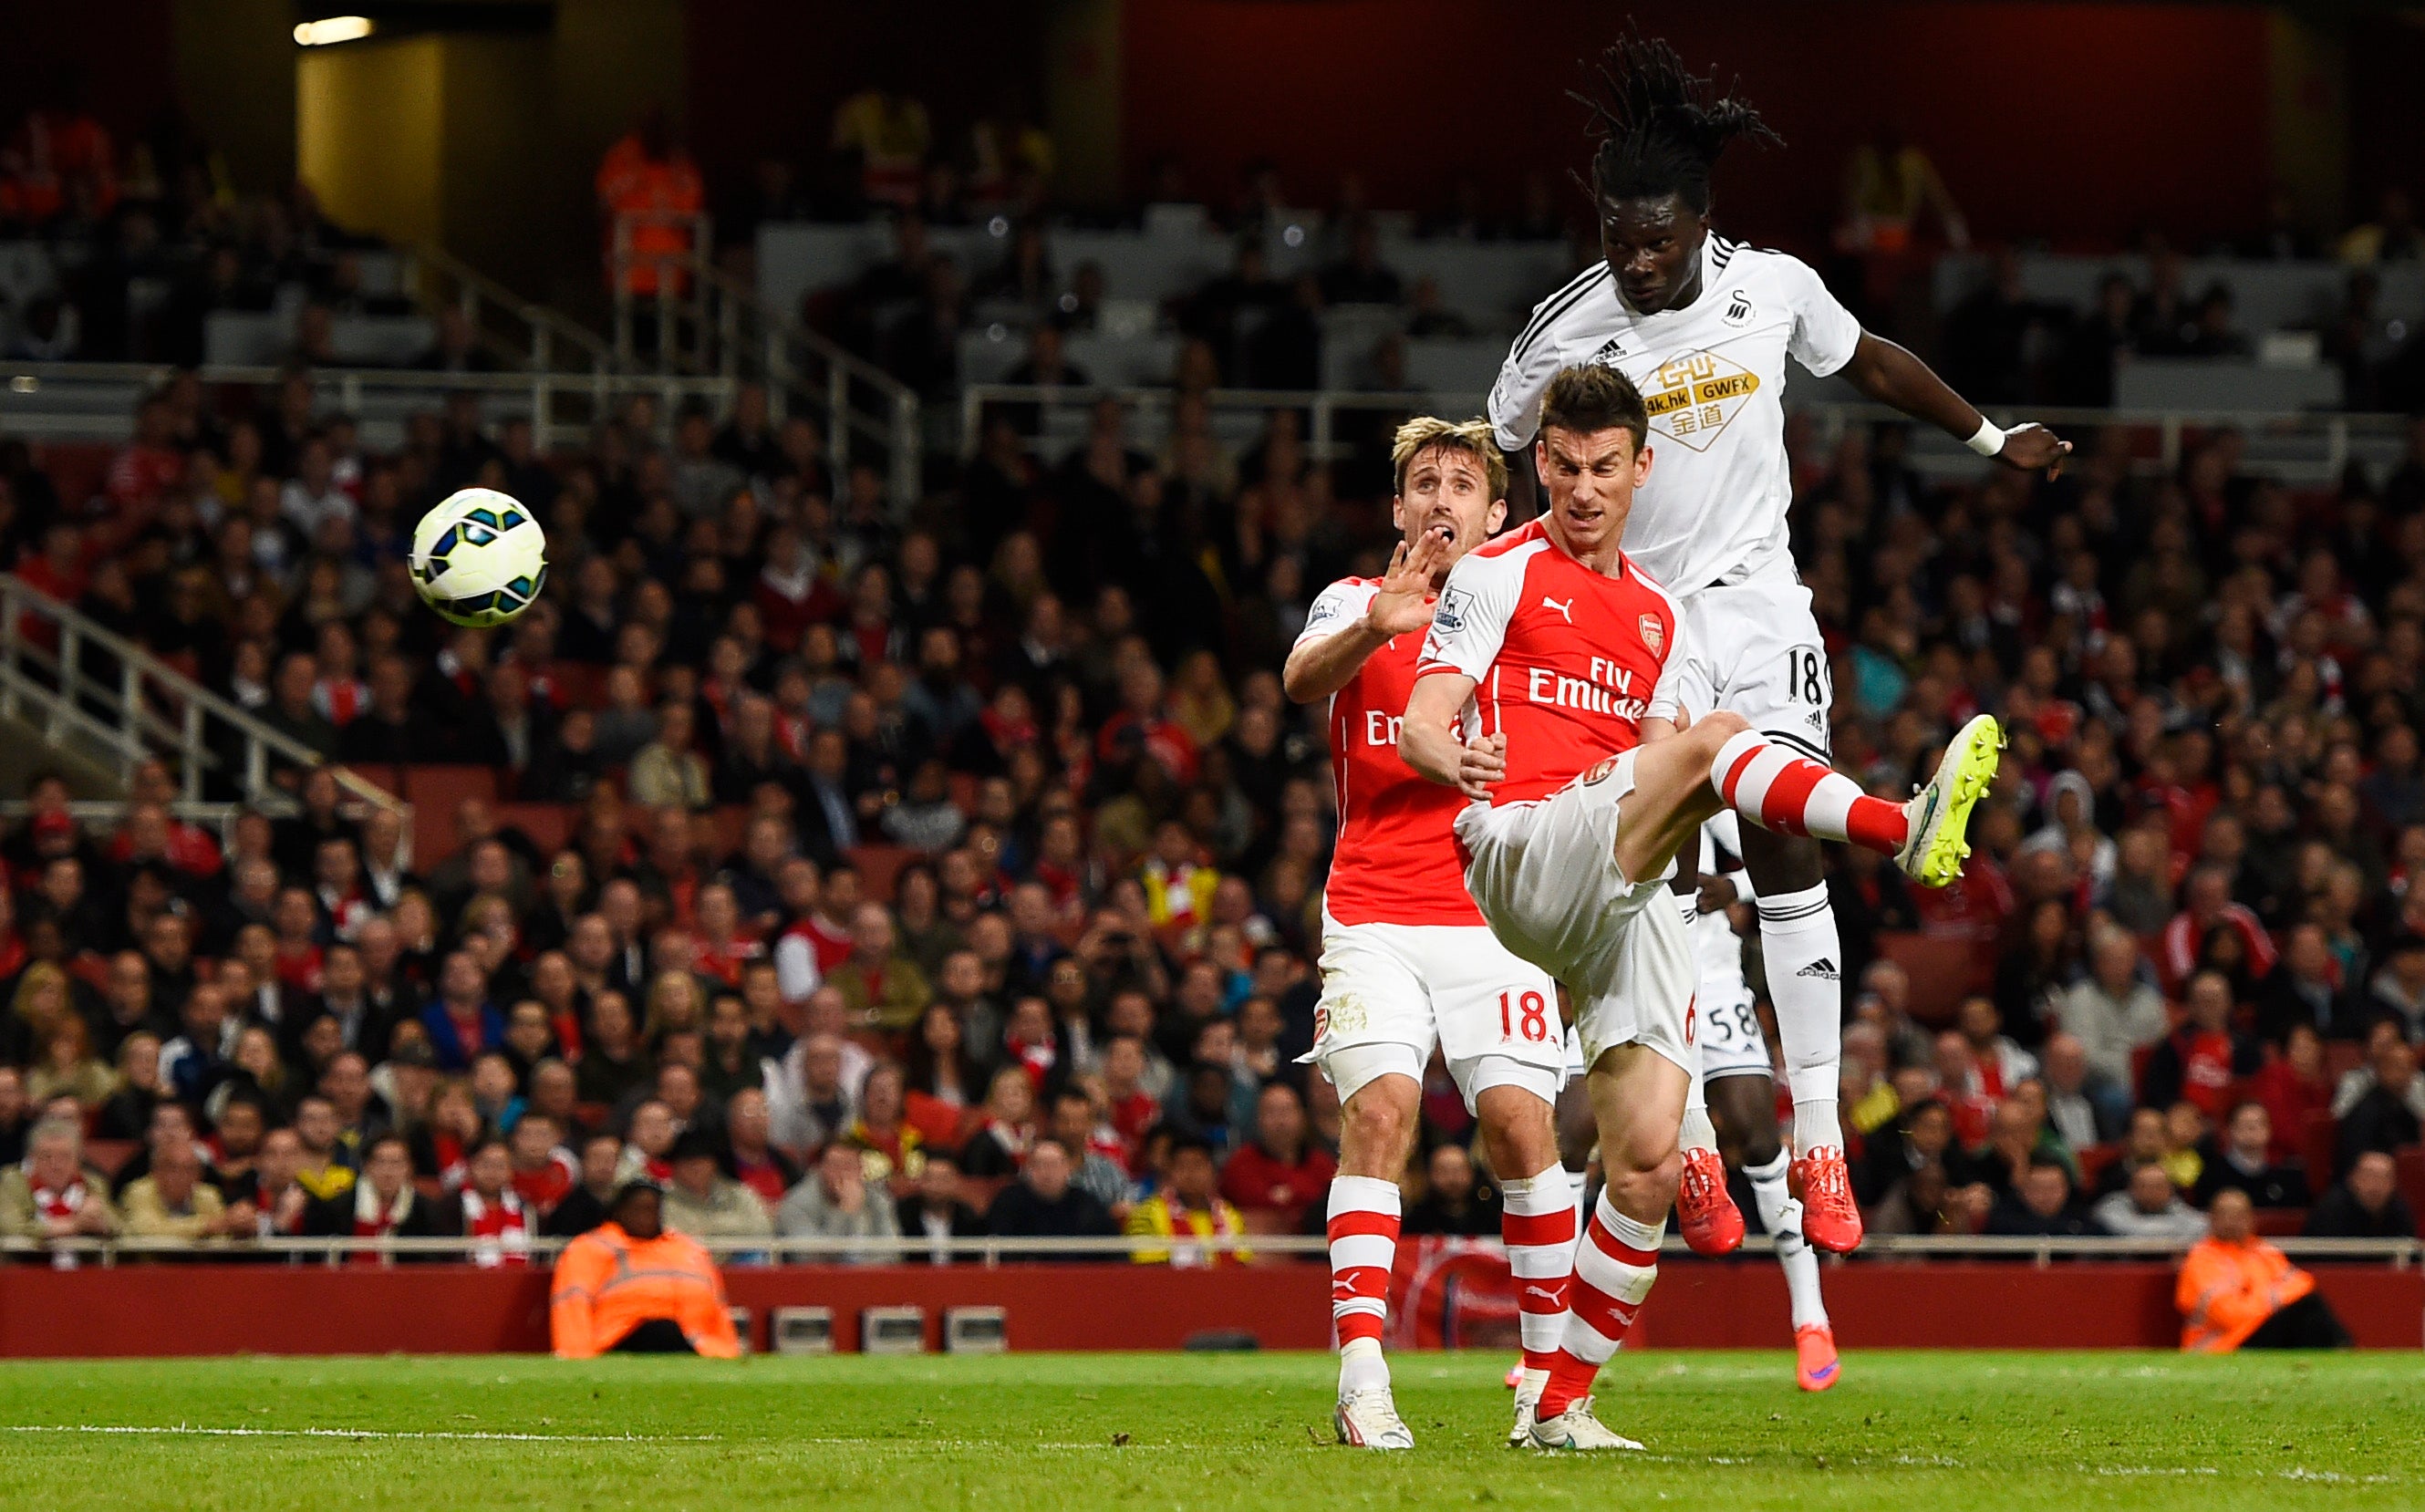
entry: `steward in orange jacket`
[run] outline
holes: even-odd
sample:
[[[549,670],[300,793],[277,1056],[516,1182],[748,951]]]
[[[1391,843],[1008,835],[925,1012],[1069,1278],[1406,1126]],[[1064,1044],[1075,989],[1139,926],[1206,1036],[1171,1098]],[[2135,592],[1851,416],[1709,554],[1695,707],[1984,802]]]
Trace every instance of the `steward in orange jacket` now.
[[[612,145],[595,176],[598,202],[608,218],[607,236],[611,255],[614,221],[630,218],[629,250],[634,255],[622,273],[627,293],[650,298],[668,289],[677,294],[688,288],[687,274],[657,259],[694,251],[691,218],[704,210],[703,182],[690,155],[675,143],[662,109],[651,108],[635,130]]]
[[[705,1249],[689,1236],[662,1229],[660,1191],[653,1183],[634,1181],[618,1192],[608,1222],[570,1242],[558,1258],[553,1275],[551,1307],[552,1348],[559,1359],[587,1359],[608,1352],[693,1353],[731,1359],[741,1353],[718,1272]]]
[[[2350,1339],[2315,1288],[2313,1277],[2292,1265],[2280,1249],[2254,1234],[2253,1208],[2244,1193],[2228,1190],[2217,1196],[2210,1211],[2210,1235],[2193,1247],[2185,1260],[2176,1287],[2176,1306],[2183,1316],[2182,1348],[2189,1352],[2225,1353],[2245,1347],[2346,1348]]]

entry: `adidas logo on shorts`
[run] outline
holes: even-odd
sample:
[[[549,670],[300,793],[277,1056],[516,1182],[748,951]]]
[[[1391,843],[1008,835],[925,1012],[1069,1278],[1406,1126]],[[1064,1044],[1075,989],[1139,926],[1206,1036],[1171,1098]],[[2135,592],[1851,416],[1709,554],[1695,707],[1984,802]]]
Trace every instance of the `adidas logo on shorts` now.
[[[1795,974],[1796,976],[1832,981],[1839,980],[1839,971],[1832,959],[1823,957],[1801,968]]]

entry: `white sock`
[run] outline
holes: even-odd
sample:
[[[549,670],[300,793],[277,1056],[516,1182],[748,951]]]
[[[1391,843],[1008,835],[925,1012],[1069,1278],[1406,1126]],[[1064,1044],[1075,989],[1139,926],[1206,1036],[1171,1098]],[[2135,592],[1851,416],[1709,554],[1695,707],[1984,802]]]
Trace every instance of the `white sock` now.
[[[1680,1135],[1680,1148],[1687,1153],[1696,1150],[1714,1150],[1717,1147],[1713,1125],[1705,1104],[1695,1106],[1688,1105],[1683,1119]]]
[[[1763,896],[1758,905],[1769,994],[1775,1012],[1795,1114],[1792,1147],[1798,1156],[1819,1148],[1842,1149],[1844,1141],[1838,1110],[1841,1034],[1841,945],[1824,884],[1799,892]]]
[[[1341,1344],[1339,1392],[1342,1399],[1357,1391],[1388,1387],[1390,1383],[1390,1375],[1380,1342],[1368,1338],[1350,1339]]]
[[[1687,1153],[1700,1150],[1716,1150],[1716,1137],[1712,1122],[1708,1112],[1701,1047],[1696,1037],[1692,1048],[1692,1065],[1686,1103],[1679,1134],[1680,1149]]]
[[[1764,1166],[1745,1167],[1744,1173],[1751,1182],[1763,1227],[1774,1236],[1775,1249],[1789,1287],[1791,1322],[1797,1329],[1807,1325],[1826,1325],[1829,1321],[1822,1297],[1817,1257],[1801,1233],[1801,1205],[1790,1197],[1787,1178],[1790,1157],[1782,1151]]]

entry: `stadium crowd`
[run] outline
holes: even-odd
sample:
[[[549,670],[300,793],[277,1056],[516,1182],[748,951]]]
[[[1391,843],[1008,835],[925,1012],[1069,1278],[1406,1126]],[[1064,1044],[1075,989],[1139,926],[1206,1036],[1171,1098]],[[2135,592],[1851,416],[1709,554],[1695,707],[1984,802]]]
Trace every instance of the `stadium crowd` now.
[[[835,467],[816,424],[746,385],[725,416],[632,401],[561,456],[458,394],[380,454],[296,371],[261,393],[172,375],[89,491],[23,442],[0,443],[0,551],[21,577],[232,697],[329,764],[279,771],[297,812],[202,827],[171,812],[179,774],[147,763],[121,821],[88,826],[47,776],[0,843],[0,1237],[466,1234],[487,1262],[514,1263],[536,1232],[582,1232],[635,1177],[663,1183],[667,1224],[703,1237],[867,1240],[1132,1232],[1172,1241],[1144,1259],[1201,1259],[1191,1239],[1318,1227],[1339,1127],[1335,1098],[1307,1069],[1333,807],[1320,715],[1285,702],[1276,668],[1322,585],[1386,559],[1389,481],[1372,432],[1324,462],[1283,410],[1248,448],[1223,442],[1199,397],[1233,362],[1301,362],[1286,320],[1237,321],[1277,297],[1245,268],[1189,303],[1171,440],[1148,453],[1108,400],[1067,456],[1035,455],[1033,410],[990,414],[979,452],[901,519],[868,461]],[[1906,465],[1903,430],[1794,431],[1796,554],[1831,641],[1839,765],[1899,797],[1954,722],[1995,711],[2015,741],[1962,885],[1918,895],[1864,851],[1831,857],[1849,1002],[1843,1100],[1858,1131],[1857,1185],[1877,1232],[2196,1234],[2219,1192],[2244,1191],[2268,1222],[2320,1233],[2415,1235],[2425,1009],[2425,435],[2395,471],[2304,495],[2250,468],[2235,432],[2194,436],[2176,472],[2149,473],[2122,431],[2090,436],[2059,481],[1992,471],[1937,489]],[[454,631],[417,603],[402,558],[421,511],[474,482],[512,491],[550,531],[548,596],[510,628]],[[1462,1102],[1434,1076],[1406,1231],[1497,1232],[1497,1201]],[[332,767],[400,792],[406,771],[454,766],[481,787],[442,815],[357,803]],[[287,256],[309,206],[255,215],[233,265]],[[1004,197],[1043,181],[1050,150],[1013,131],[995,145]],[[860,188],[892,203],[937,183],[922,144]],[[1382,287],[1354,233],[1309,301]],[[166,221],[208,242],[215,197],[186,164]],[[882,101],[850,116],[852,150],[917,137]],[[949,281],[906,261],[883,276],[930,303]],[[45,219],[102,206],[88,172]]]
[[[904,523],[879,505],[872,475],[833,477],[809,421],[771,426],[754,391],[724,421],[633,403],[580,456],[536,458],[519,423],[491,439],[468,397],[413,426],[399,453],[366,456],[298,377],[259,410],[182,378],[153,395],[95,498],[58,498],[25,450],[4,475],[20,575],[234,695],[271,727],[379,782],[428,763],[485,770],[496,792],[463,799],[442,854],[388,809],[353,810],[328,768],[282,772],[300,812],[203,828],[169,813],[174,773],[146,765],[122,823],[87,828],[51,778],[0,845],[11,880],[0,946],[0,1232],[417,1232],[573,1231],[635,1173],[666,1182],[668,1221],[701,1234],[1209,1233],[1318,1223],[1338,1109],[1293,1058],[1309,1042],[1321,884],[1333,824],[1319,718],[1284,703],[1274,670],[1314,587],[1380,561],[1387,501],[1312,462],[1284,416],[1243,457],[1200,435],[1159,459],[1130,449],[1114,406],[1057,466],[991,448]],[[1857,994],[1843,1093],[1864,1136],[1861,1193],[1880,1231],[2189,1232],[2192,1207],[2236,1186],[2326,1232],[2414,1233],[2397,1162],[2417,1145],[2425,1008],[2425,783],[2416,736],[2425,637],[2425,424],[2404,466],[2379,484],[2305,499],[2240,467],[2235,435],[2208,437],[2174,477],[2143,475],[2111,437],[2054,484],[1999,473],[1934,491],[1902,465],[1900,432],[1852,433],[1828,456],[1802,442],[1798,554],[1836,644],[1839,764],[1896,794],[1951,720],[1996,709],[2015,741],[1965,883],[1918,896],[1860,852],[1839,853],[1833,885]],[[416,604],[400,558],[420,508],[472,481],[510,488],[548,523],[555,575],[543,604],[505,631],[453,631]],[[1427,1103],[1420,1221],[1488,1231],[1492,1189],[1461,1151],[1470,1122],[1443,1082]],[[1903,964],[1913,939],[1983,973],[1947,1023],[1923,1023]],[[85,1135],[138,1146],[109,1181],[79,1164]]]
[[[206,331],[214,314],[291,315],[291,360],[324,366],[371,364],[361,351],[340,353],[337,322],[353,317],[412,317],[410,298],[370,268],[385,243],[330,220],[311,185],[297,179],[278,195],[239,193],[209,140],[181,112],[168,110],[142,131],[121,140],[76,101],[72,78],[54,82],[60,102],[30,112],[0,143],[0,240],[17,253],[0,282],[0,356],[27,361],[147,362],[190,366],[210,360]],[[440,371],[489,371],[499,365],[459,313],[440,312],[414,366]]]

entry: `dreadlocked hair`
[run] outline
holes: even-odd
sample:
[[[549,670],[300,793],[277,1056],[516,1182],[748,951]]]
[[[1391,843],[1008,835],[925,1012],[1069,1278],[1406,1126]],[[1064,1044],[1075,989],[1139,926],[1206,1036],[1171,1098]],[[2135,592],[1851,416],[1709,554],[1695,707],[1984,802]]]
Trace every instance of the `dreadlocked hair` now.
[[[1750,105],[1729,94],[1720,96],[1711,79],[1692,74],[1675,50],[1663,40],[1645,38],[1636,29],[1604,51],[1597,70],[1597,89],[1573,95],[1592,111],[1591,132],[1599,141],[1593,159],[1590,190],[1600,201],[1677,195],[1696,214],[1706,213],[1710,203],[1710,168],[1727,144],[1739,137],[1757,143],[1782,143]]]

